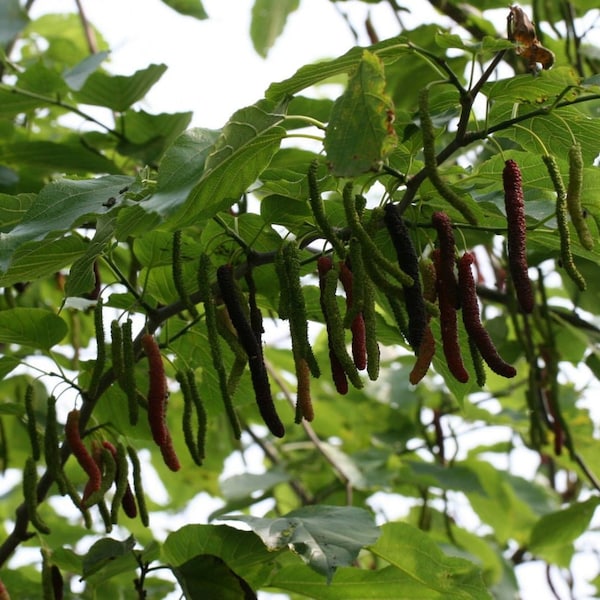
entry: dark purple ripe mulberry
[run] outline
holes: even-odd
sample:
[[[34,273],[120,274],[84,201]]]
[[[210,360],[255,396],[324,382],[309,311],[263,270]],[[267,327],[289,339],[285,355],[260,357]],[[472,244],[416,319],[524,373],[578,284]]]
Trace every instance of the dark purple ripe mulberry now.
[[[518,301],[524,312],[532,313],[534,305],[534,296],[532,286],[528,274],[528,268],[526,248],[526,224],[521,172],[515,160],[506,160],[503,172],[503,182],[505,197],[505,207],[507,218],[507,236],[509,267]]]

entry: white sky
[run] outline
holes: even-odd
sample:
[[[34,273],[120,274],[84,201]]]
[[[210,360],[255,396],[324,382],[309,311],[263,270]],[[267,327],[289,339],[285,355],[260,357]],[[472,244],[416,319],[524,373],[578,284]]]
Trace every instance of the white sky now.
[[[290,17],[284,33],[265,60],[256,54],[249,39],[250,17],[253,0],[202,0],[210,19],[202,21],[179,15],[158,0],[81,0],[87,16],[107,40],[112,51],[108,69],[115,74],[129,74],[152,63],[165,63],[169,68],[144,102],[144,108],[152,113],[194,111],[193,126],[220,128],[234,111],[259,99],[270,83],[289,77],[301,66],[309,62],[342,54],[356,43],[348,27],[330,0],[301,0],[300,9]],[[360,42],[366,46],[369,42],[364,32],[364,22],[368,11],[382,39],[397,34],[398,25],[388,4],[384,2],[367,6],[362,2],[349,1],[337,4],[340,9],[351,14],[351,23],[361,33]],[[518,568],[523,600],[540,600],[548,592],[544,582],[543,565],[538,563]],[[408,28],[425,21],[441,20],[424,0],[406,0],[401,4],[413,11],[412,15],[403,14],[403,19]],[[76,12],[76,0],[36,0],[30,14],[34,18],[45,13]],[[193,520],[197,522],[203,512],[211,512],[216,506],[207,507],[208,499],[204,498],[193,506]],[[171,516],[168,529],[178,528]],[[179,515],[183,525],[191,515]],[[240,471],[232,463],[231,470]],[[597,565],[589,565],[592,573]]]

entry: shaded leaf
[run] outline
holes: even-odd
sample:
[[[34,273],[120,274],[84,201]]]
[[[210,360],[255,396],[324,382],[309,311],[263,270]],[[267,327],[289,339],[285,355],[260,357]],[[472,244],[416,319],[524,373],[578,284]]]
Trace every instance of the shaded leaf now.
[[[178,209],[186,200],[190,192],[201,178],[204,172],[204,165],[209,152],[219,135],[220,131],[196,128],[184,132],[168,149],[163,157],[159,168],[156,191],[151,198],[140,203],[141,207],[150,212],[154,212],[164,217],[168,216]]]
[[[49,239],[33,242],[27,242],[21,246],[14,252],[10,266],[6,272],[0,275],[0,285],[7,286],[22,281],[31,281],[48,276],[51,273],[55,273],[81,256],[86,251],[86,243],[78,236],[70,236],[57,239]]]
[[[8,231],[18,223],[23,217],[36,198],[35,194],[20,194],[15,196],[7,194],[0,194],[0,231],[4,232]]]
[[[9,344],[11,343],[46,350],[58,343],[66,336],[68,330],[67,325],[62,318],[44,309],[19,307],[0,311],[0,342]]]
[[[204,600],[208,598],[217,598],[221,600],[256,600],[256,595],[245,580],[238,575],[219,557],[205,554],[201,554],[187,562],[173,569],[174,572],[188,599],[193,600]]]
[[[116,216],[109,216],[100,218],[97,223],[96,230],[93,240],[89,243],[85,254],[72,264],[65,287],[65,296],[81,296],[91,291],[94,287],[95,283],[94,264],[98,257],[112,238],[116,225]]]
[[[544,515],[535,525],[532,531],[528,548],[533,554],[551,563],[568,569],[573,552],[573,542],[587,530],[594,514],[600,502],[600,498],[592,497],[585,501],[575,503],[562,510]]]
[[[83,86],[75,95],[78,102],[106,107],[119,112],[123,112],[145,96],[152,87],[161,77],[167,69],[166,65],[151,64],[147,68],[140,70],[129,76],[117,75],[111,75],[100,72],[94,72],[86,80]]]
[[[223,129],[206,160],[204,172],[171,222],[170,227],[178,227],[212,217],[218,212],[238,201],[269,163],[274,153],[278,150],[280,143],[286,132],[281,125],[284,118],[285,105],[274,106],[267,101],[261,101],[256,104],[237,111]]]
[[[259,537],[252,532],[244,531],[223,525],[187,525],[169,535],[162,548],[162,554],[165,560],[173,566],[178,567],[186,563],[200,554],[207,554],[219,557],[232,569],[254,587],[262,585],[268,573],[272,568],[272,562],[277,558],[277,553],[269,552]]]
[[[178,113],[163,113],[155,115],[139,110],[127,110],[122,119],[128,138],[119,142],[117,149],[123,155],[136,157],[146,163],[152,163],[157,160],[190,123],[192,116],[192,112]]]
[[[78,141],[67,141],[60,143],[48,141],[33,141],[16,142],[0,145],[0,159],[3,163],[17,165],[21,167],[28,165],[53,172],[87,174],[92,173],[118,173],[120,170],[113,162],[102,155],[87,148]]]

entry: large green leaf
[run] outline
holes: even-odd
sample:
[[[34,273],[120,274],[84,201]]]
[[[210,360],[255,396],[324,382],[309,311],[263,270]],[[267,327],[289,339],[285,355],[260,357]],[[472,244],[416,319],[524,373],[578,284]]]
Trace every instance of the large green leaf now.
[[[356,68],[362,59],[364,50],[362,47],[354,47],[340,57],[327,61],[320,62],[301,67],[293,76],[281,82],[277,82],[270,85],[266,92],[266,97],[274,101],[280,101],[305,89],[337,75],[344,74]],[[403,53],[410,52],[406,37],[396,37],[371,46],[369,50],[383,60],[397,60]]]
[[[22,194],[16,195],[0,194],[0,232],[7,232],[19,222],[20,222],[24,215],[36,199],[35,194]]]
[[[284,118],[285,105],[273,106],[271,102],[261,101],[256,104],[237,111],[223,129],[206,160],[203,174],[177,213],[172,217],[170,227],[177,227],[196,222],[200,219],[207,219],[238,201],[269,163],[273,155],[277,151],[286,131],[281,125]]]
[[[69,236],[56,239],[48,239],[37,241],[27,242],[19,246],[12,256],[9,268],[0,277],[0,285],[9,286],[17,282],[32,281],[41,278],[47,278],[48,274],[57,272],[79,258],[86,250],[86,243],[80,236]]]
[[[67,333],[67,325],[62,318],[44,309],[19,307],[0,311],[0,342],[8,344],[12,343],[44,350],[48,350],[63,339]]]
[[[277,558],[277,553],[269,552],[258,536],[252,532],[242,531],[225,525],[187,525],[169,535],[162,548],[162,555],[165,561],[171,565],[177,567],[185,564],[200,554],[216,556],[222,559],[228,566],[254,586],[262,584],[272,567],[272,563]]]
[[[385,79],[383,65],[379,57],[365,50],[356,70],[350,78],[346,91],[334,104],[324,143],[331,170],[335,175],[348,177],[359,175],[370,170],[378,170],[383,160],[395,147],[397,139],[393,124],[394,108],[390,98],[385,92]]]
[[[36,108],[47,106],[48,102],[41,98],[30,98],[24,91],[20,92],[11,86],[0,84],[0,117],[9,118],[18,114],[30,111]]]
[[[443,594],[443,598],[461,598],[479,600],[491,597],[487,591],[482,579],[480,569],[465,559],[445,555],[430,537],[424,532],[405,523],[398,522],[385,524],[382,528],[383,534],[376,544],[370,548],[373,553],[431,590]]]
[[[84,217],[107,210],[104,205],[108,198],[118,196],[120,190],[131,183],[132,178],[123,176],[104,176],[96,179],[84,180],[75,180],[61,179],[46,186],[18,225],[0,238],[0,269],[6,271],[16,249],[26,242],[45,238],[48,234],[65,232],[81,222]]]
[[[591,520],[600,502],[600,498],[592,497],[585,501],[575,503],[562,510],[544,515],[536,524],[532,530],[528,550],[537,556],[551,563],[556,564],[564,568],[568,568],[573,554],[573,542],[587,530]]]
[[[542,71],[535,79],[530,75],[521,75],[489,83],[483,86],[482,92],[493,101],[504,101],[538,104],[542,103],[563,93],[568,88],[576,88],[579,84],[580,80],[575,71],[569,67],[558,67],[548,71]],[[573,99],[576,94],[575,89],[565,97]]]
[[[296,10],[299,5],[299,0],[255,0],[252,10],[252,17],[250,31],[250,35],[255,49],[260,56],[266,57],[268,52],[284,29],[289,14]]]
[[[133,537],[130,537],[125,540],[121,541],[110,538],[101,539],[94,543],[86,554],[83,560],[83,576],[86,578],[105,567],[109,563],[121,557],[131,554],[135,544]]]
[[[136,71],[132,76],[112,75],[100,72],[94,72],[86,80],[84,85],[75,95],[78,102],[106,107],[119,112],[124,112],[136,102],[142,99],[156,82],[161,78],[167,68],[164,64],[152,64],[146,68]]]
[[[284,517],[272,519],[233,515],[220,517],[227,520],[234,519],[247,523],[261,538],[269,550],[278,550],[288,547],[292,549],[313,569],[330,580],[338,567],[352,564],[362,547],[372,543],[379,537],[379,531],[368,512],[360,508],[319,505],[306,507],[290,512]]]
[[[409,599],[427,600],[466,599],[470,596],[447,596],[416,580],[401,570],[391,566],[378,570],[370,570],[351,568],[340,568],[336,575],[335,582],[332,586],[319,575],[303,566],[287,566],[275,573],[269,582],[270,586],[295,593],[301,597],[313,600],[390,600]],[[478,599],[490,596],[483,596]]]
[[[33,141],[16,142],[0,145],[0,159],[4,164],[35,167],[50,172],[85,174],[92,173],[117,173],[121,170],[110,160],[106,158],[101,154],[90,150],[81,145],[79,140],[67,140],[61,143],[43,140]]]
[[[175,212],[185,201],[193,188],[201,178],[204,172],[204,165],[209,152],[219,135],[220,131],[196,128],[184,132],[164,154],[159,168],[156,191],[151,198],[140,203],[141,207],[150,212],[154,212],[163,217],[167,217]]]

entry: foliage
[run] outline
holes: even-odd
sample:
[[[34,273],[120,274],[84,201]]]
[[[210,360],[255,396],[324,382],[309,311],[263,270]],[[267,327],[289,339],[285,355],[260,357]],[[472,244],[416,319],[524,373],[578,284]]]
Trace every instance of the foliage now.
[[[2,516],[7,535],[0,545],[1,580],[13,598],[108,598],[125,590],[139,598],[163,598],[174,590],[189,598],[254,598],[259,590],[280,590],[295,598],[485,598],[517,595],[519,566],[538,559],[566,571],[574,564],[599,502],[600,447],[587,398],[600,378],[597,269],[600,220],[598,153],[600,130],[597,49],[578,33],[591,2],[545,4],[531,20],[540,26],[527,43],[507,41],[486,10],[506,7],[505,2],[473,1],[470,8],[446,2],[447,28],[425,24],[380,42],[370,24],[371,45],[304,68],[268,88],[262,100],[236,111],[221,130],[189,128],[191,114],[149,114],[138,105],[167,69],[154,63],[126,76],[105,69],[108,48],[99,33],[81,25],[80,15],[49,15],[32,21],[17,0],[0,7],[3,59],[0,65],[0,344],[0,465],[4,474]],[[257,52],[265,57],[300,2],[255,1],[250,34]],[[464,253],[473,251],[481,324],[476,317],[476,298],[467,298],[472,323],[466,331],[457,301],[455,264]],[[181,515],[202,492],[223,500],[208,522],[157,532],[162,515]],[[519,266],[528,268],[535,300],[533,310],[520,307],[506,239],[520,238]],[[222,478],[227,459],[252,447],[262,450],[265,471]],[[432,365],[417,386],[408,382],[423,338],[436,344]],[[489,355],[501,355],[507,379],[482,366],[473,327]],[[208,18],[200,1],[164,0],[174,10],[199,19]],[[9,558],[22,548],[40,550],[36,567],[15,567]],[[65,441],[64,420],[77,407],[81,442]],[[334,78],[347,82],[338,99],[324,98],[318,87]],[[425,311],[405,305],[421,272]],[[538,46],[557,55],[554,68],[541,70],[535,61]],[[515,197],[524,201],[525,227],[508,221]],[[150,483],[153,473],[166,485],[169,499],[159,503]],[[292,341],[277,344],[269,333],[289,326]],[[556,172],[582,181],[561,193]],[[79,464],[91,463],[102,478],[92,484]],[[394,226],[387,229],[382,206],[394,202]],[[511,465],[525,456],[533,466],[528,477]],[[452,375],[460,353],[468,378]],[[503,185],[506,162],[521,172]],[[401,498],[404,515],[385,515]],[[437,274],[427,287],[426,266],[436,265]],[[267,514],[256,515],[261,500],[271,501]],[[438,243],[439,223],[446,223],[446,240]],[[569,193],[569,216],[559,195]],[[582,222],[591,234],[580,240]],[[513,72],[498,75],[505,62]]]

